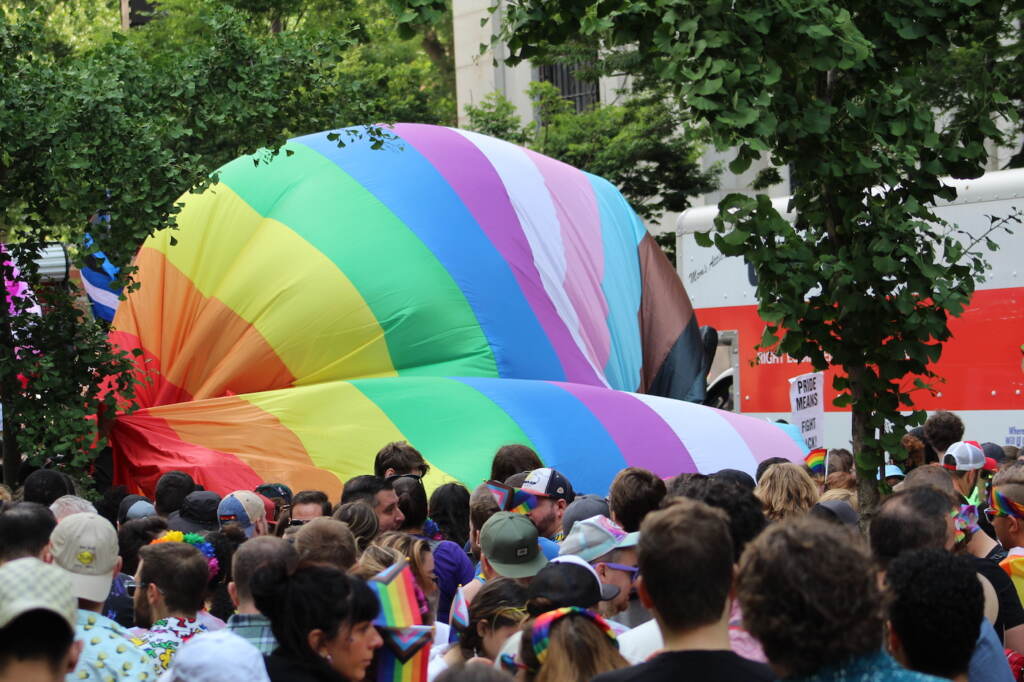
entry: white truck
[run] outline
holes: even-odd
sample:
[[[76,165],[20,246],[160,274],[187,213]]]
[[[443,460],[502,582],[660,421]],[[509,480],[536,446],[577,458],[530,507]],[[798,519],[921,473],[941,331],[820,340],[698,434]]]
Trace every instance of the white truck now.
[[[962,317],[950,319],[951,339],[945,344],[941,358],[932,368],[944,380],[933,397],[920,390],[913,394],[915,406],[929,410],[946,409],[958,413],[966,424],[966,438],[1024,447],[1024,226],[1017,226],[1013,233],[994,236],[1000,250],[986,253],[991,267]],[[790,419],[789,378],[812,371],[809,363],[755,349],[766,323],[758,316],[752,269],[739,257],[724,257],[717,249],[697,246],[693,233],[712,230],[717,206],[688,208],[677,220],[677,266],[701,325],[713,326],[719,333],[719,346],[709,373],[708,405],[771,419]],[[989,216],[1005,217],[1016,209],[1024,211],[1024,169],[991,172],[976,180],[949,180],[958,190],[957,200],[936,206],[937,216],[977,236],[990,226]],[[826,372],[825,444],[829,447],[848,447],[850,439],[850,412],[831,405],[837,391],[831,388],[832,369]],[[786,216],[789,196],[774,200],[774,207]]]

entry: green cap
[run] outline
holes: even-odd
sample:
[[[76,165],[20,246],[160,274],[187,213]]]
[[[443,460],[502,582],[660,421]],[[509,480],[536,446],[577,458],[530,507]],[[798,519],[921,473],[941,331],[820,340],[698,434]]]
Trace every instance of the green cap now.
[[[527,516],[510,512],[497,512],[486,522],[481,530],[480,543],[483,554],[491,565],[501,576],[511,578],[525,578],[534,576],[549,562],[540,550],[537,529]]]

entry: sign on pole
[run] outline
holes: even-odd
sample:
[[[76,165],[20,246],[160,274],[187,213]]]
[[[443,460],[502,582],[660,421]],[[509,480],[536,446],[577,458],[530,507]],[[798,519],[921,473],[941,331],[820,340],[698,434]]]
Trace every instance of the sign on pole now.
[[[798,426],[807,446],[812,450],[824,446],[824,372],[815,372],[797,376],[789,379],[790,385],[790,399],[792,419],[792,423]]]

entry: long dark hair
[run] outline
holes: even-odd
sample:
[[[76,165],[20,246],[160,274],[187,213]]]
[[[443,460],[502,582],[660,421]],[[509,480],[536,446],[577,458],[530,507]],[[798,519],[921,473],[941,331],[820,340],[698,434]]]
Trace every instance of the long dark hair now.
[[[466,487],[459,483],[447,483],[437,488],[430,497],[429,504],[429,516],[438,526],[444,538],[464,547],[468,541],[469,535],[470,493]]]
[[[322,630],[329,639],[334,638],[342,627],[371,620],[376,617],[380,608],[377,598],[365,582],[357,578],[352,578],[336,568],[317,564],[301,564],[290,576],[283,567],[268,564],[257,569],[252,578],[251,589],[256,607],[271,620],[271,629],[278,643],[280,652],[284,657],[316,667],[328,665],[309,645],[308,633],[316,629]]]

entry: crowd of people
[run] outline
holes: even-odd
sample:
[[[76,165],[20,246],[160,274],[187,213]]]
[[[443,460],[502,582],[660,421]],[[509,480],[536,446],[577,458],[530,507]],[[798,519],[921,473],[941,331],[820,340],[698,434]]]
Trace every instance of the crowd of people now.
[[[507,445],[494,454],[490,478],[471,490],[456,482],[438,486],[429,496],[422,481],[430,466],[408,442],[389,443],[376,456],[374,471],[346,481],[339,501],[316,489],[296,492],[276,482],[222,496],[202,489],[186,472],[170,471],[159,478],[151,499],[114,487],[94,504],[76,495],[73,483],[58,470],[36,469],[0,508],[0,681],[111,680],[324,682],[400,679],[381,667],[380,600],[367,581],[392,567],[409,566],[420,622],[432,628],[428,666],[400,677],[411,682],[531,682],[699,680],[915,681],[1006,682],[1024,679],[1024,461],[1013,448],[966,441],[958,416],[941,411],[903,439],[907,456],[883,469],[878,485],[887,493],[868,524],[861,522],[853,457],[843,449],[828,453],[827,474],[780,458],[763,461],[754,475],[729,468],[710,475],[684,473],[666,480],[635,466],[618,472],[608,491],[577,492],[568,478],[523,445]]]

